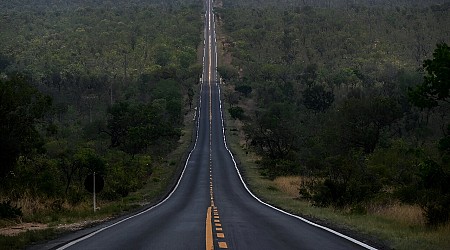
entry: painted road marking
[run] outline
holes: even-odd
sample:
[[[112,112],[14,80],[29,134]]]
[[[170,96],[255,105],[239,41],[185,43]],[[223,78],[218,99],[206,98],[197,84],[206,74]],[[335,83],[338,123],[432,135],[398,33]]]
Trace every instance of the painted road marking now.
[[[224,238],[224,236],[225,238],[224,233],[218,233],[216,234],[218,238]]]
[[[228,247],[226,242],[218,242],[219,248],[227,249]]]
[[[211,220],[211,207],[208,207],[207,211],[206,220],[206,249],[208,250],[212,250],[214,249],[213,238]]]

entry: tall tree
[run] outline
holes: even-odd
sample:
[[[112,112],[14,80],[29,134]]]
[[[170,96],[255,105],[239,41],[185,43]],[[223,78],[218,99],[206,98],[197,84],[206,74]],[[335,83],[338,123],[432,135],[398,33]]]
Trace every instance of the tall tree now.
[[[409,89],[409,95],[411,100],[414,105],[420,108],[433,108],[439,106],[439,101],[443,101],[449,103],[450,91],[450,48],[446,43],[438,44],[433,54],[433,59],[424,60],[423,67],[427,73],[424,78],[424,82],[413,89]]]
[[[41,119],[51,106],[51,98],[40,93],[35,88],[28,84],[24,78],[19,76],[15,76],[10,79],[5,81],[0,81],[0,163],[0,178],[5,177],[14,167],[19,156],[32,152],[35,149],[40,147],[42,142],[41,137],[35,126],[39,119]]]

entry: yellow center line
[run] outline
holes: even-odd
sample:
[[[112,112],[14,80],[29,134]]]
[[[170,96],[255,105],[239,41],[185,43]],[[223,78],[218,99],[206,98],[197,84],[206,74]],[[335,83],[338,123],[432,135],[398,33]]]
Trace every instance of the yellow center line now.
[[[207,211],[206,220],[206,250],[212,250],[214,249],[213,240],[213,236],[211,220],[211,207],[208,207]]]

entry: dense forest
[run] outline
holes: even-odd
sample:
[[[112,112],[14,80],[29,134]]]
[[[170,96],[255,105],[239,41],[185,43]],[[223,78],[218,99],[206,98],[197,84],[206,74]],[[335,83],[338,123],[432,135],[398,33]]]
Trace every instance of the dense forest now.
[[[0,196],[2,217],[14,217],[22,213],[18,207],[26,199],[31,207],[25,211],[34,214],[42,207],[56,211],[76,206],[91,199],[83,184],[87,175],[94,172],[105,177],[105,190],[99,195],[102,200],[117,200],[142,187],[152,173],[154,167],[164,161],[168,153],[175,148],[182,132],[185,114],[193,107],[196,88],[201,71],[197,52],[201,37],[201,17],[202,3],[197,1],[84,1],[15,1],[0,2],[0,163]]]
[[[220,5],[227,7],[247,7],[251,8],[268,7],[282,9],[301,7],[337,8],[347,8],[345,9],[356,7],[378,7],[389,8],[412,7],[435,7],[439,5],[445,5],[449,2],[445,0],[370,0],[276,0],[234,0],[230,1],[216,1],[221,3]]]
[[[245,136],[244,148],[255,152],[261,157],[258,161],[261,173],[269,178],[287,175],[303,175],[299,197],[308,200],[317,206],[330,207],[364,213],[370,208],[398,202],[420,206],[429,225],[445,224],[450,218],[450,153],[449,140],[450,130],[449,107],[450,29],[450,4],[443,1],[299,1],[284,1],[284,5],[276,1],[235,0],[216,3],[216,12],[224,35],[219,42],[224,51],[222,63],[218,70],[225,83],[233,86],[225,95],[231,117],[242,121],[241,133]]]

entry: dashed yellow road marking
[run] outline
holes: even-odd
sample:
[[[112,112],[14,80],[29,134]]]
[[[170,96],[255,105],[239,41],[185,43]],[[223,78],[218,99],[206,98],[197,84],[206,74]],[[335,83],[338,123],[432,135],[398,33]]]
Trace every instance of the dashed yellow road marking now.
[[[218,242],[219,248],[223,248],[224,249],[228,248],[227,243],[225,242]]]
[[[214,220],[214,223],[220,223],[220,220]]]
[[[218,233],[216,234],[218,238],[224,238],[224,236],[225,238],[224,233]]]
[[[217,227],[221,227],[222,225],[219,223],[215,223],[216,228]]]
[[[217,227],[216,230],[217,231],[221,231],[224,230],[220,227]]]

